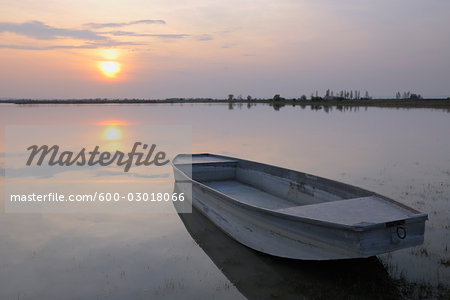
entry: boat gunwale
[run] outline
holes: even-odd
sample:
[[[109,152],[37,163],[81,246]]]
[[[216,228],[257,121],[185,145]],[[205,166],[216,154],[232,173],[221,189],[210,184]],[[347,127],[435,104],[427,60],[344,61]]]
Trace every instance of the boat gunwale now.
[[[218,196],[224,200],[244,208],[261,213],[295,221],[317,225],[325,227],[331,227],[349,230],[359,232],[380,228],[386,228],[388,223],[403,221],[407,224],[412,223],[416,223],[427,220],[429,216],[425,213],[422,213],[406,205],[387,197],[349,184],[318,176],[294,170],[276,166],[238,158],[206,153],[201,153],[199,154],[192,154],[192,156],[199,156],[203,155],[214,156],[220,158],[232,160],[238,163],[239,161],[253,163],[268,167],[277,168],[281,171],[289,171],[301,174],[307,177],[311,177],[317,180],[327,181],[340,184],[366,192],[371,193],[371,196],[375,196],[411,212],[415,214],[415,215],[400,219],[381,223],[372,223],[348,225],[320,220],[301,216],[297,216],[288,214],[271,209],[261,207],[246,203],[239,200],[217,190],[190,177],[177,166],[182,165],[187,163],[181,163],[177,164],[175,161],[177,157],[186,154],[180,154],[175,157],[171,163],[173,167],[186,176],[192,184],[196,185],[203,190]],[[199,163],[191,163],[191,165],[204,163]],[[208,162],[207,164],[216,164],[214,163]],[[220,164],[224,162],[216,162]]]

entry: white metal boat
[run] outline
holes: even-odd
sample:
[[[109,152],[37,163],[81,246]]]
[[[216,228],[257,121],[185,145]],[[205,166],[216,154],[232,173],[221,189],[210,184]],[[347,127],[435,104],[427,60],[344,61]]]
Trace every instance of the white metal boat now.
[[[192,185],[191,203],[228,235],[246,246],[265,253],[281,257],[308,260],[324,260],[368,257],[396,250],[423,244],[425,223],[427,215],[381,195],[350,185],[300,172],[269,165],[230,157],[208,154],[200,154],[188,155],[180,154],[172,162],[176,183],[182,191],[189,193]]]

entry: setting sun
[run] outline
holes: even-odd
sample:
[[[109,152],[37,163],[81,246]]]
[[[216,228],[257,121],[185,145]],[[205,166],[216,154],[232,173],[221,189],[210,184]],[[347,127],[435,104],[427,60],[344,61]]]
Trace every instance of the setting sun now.
[[[117,140],[121,138],[122,137],[122,133],[121,130],[114,126],[109,126],[103,133],[103,138],[107,140]]]
[[[117,62],[111,61],[103,61],[99,63],[99,67],[101,71],[106,77],[113,78],[117,76],[121,69],[121,64]]]

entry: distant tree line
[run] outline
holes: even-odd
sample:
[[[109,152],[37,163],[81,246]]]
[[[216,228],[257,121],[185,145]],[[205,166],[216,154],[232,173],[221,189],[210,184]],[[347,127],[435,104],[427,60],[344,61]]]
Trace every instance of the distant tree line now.
[[[412,100],[422,99],[422,96],[420,94],[412,93],[409,91],[407,92],[403,92],[403,95],[401,92],[397,92],[395,98],[398,99],[414,99]]]
[[[333,100],[368,100],[373,98],[369,95],[368,91],[365,91],[364,95],[365,96],[361,97],[361,92],[358,90],[342,90],[338,92],[335,93],[335,92],[329,89],[327,89],[324,96],[319,96],[318,91],[315,91],[317,92],[311,94],[311,99],[312,101]]]
[[[336,100],[338,101],[343,100],[368,100],[372,99],[368,91],[365,91],[363,97],[360,90],[341,90],[337,92],[327,89],[324,95],[319,95],[317,90],[311,94],[309,100],[313,101]],[[292,101],[303,101],[308,100],[307,96],[304,94],[297,98],[287,99],[279,95],[281,94],[276,94],[270,99],[256,99],[249,95],[246,98],[247,101],[251,101],[264,100],[275,102],[279,102],[287,100]],[[409,92],[397,92],[395,96],[396,99],[422,99],[422,96],[419,94]],[[241,101],[244,98],[240,94],[236,99],[233,94],[229,94],[227,100],[231,102],[235,100]]]

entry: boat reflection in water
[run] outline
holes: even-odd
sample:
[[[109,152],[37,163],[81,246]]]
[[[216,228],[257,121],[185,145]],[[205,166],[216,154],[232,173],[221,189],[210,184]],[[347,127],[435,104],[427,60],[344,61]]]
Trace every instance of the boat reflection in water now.
[[[395,285],[384,267],[376,257],[357,259],[333,261],[305,261],[281,258],[255,251],[237,242],[224,233],[208,219],[196,208],[192,206],[192,213],[178,213],[189,234],[237,289],[248,299],[296,299],[300,298],[325,299],[357,298],[374,299],[395,299],[400,297]],[[185,204],[190,206],[191,199],[187,196],[184,202],[173,202],[177,212],[187,211]],[[179,193],[178,183],[174,184],[174,192]]]

